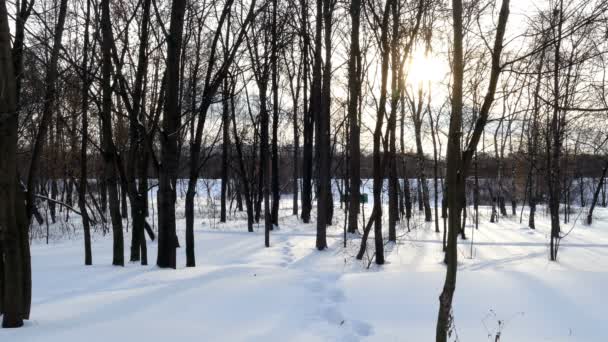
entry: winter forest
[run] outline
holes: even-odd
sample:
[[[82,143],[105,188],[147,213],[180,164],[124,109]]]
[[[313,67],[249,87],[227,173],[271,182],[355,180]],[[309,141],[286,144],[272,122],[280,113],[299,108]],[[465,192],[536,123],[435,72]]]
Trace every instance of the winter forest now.
[[[0,317],[4,329],[0,329],[0,341],[438,341],[608,341],[606,322],[608,271],[608,109],[608,2],[599,0],[0,0]]]

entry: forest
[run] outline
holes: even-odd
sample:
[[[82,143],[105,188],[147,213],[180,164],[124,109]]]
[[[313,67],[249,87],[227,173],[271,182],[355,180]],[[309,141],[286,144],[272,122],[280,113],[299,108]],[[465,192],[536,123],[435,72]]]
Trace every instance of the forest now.
[[[0,340],[21,341],[123,340],[322,341],[472,341],[541,340],[608,341],[602,324],[608,299],[603,295],[608,278],[608,133],[608,2],[595,0],[0,0],[0,312],[3,328],[24,328],[0,330]]]

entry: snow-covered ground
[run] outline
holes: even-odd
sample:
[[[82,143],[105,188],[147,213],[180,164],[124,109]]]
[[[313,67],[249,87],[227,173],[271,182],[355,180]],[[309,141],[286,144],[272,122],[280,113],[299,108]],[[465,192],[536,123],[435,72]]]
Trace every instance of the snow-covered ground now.
[[[185,249],[178,249],[178,270],[159,269],[155,266],[156,242],[148,243],[150,266],[129,263],[124,268],[111,266],[111,235],[94,234],[93,251],[94,266],[83,267],[83,243],[79,231],[51,239],[49,246],[37,238],[32,245],[33,289],[32,317],[24,329],[0,330],[0,341],[180,341],[432,341],[434,337],[439,295],[445,275],[441,250],[441,234],[434,233],[434,225],[423,223],[418,213],[411,223],[412,231],[400,226],[398,244],[386,244],[387,264],[381,267],[354,259],[360,240],[358,236],[348,236],[347,248],[343,248],[343,213],[336,204],[336,224],[328,229],[329,249],[320,253],[314,248],[316,225],[302,223],[291,214],[291,199],[283,198],[279,230],[271,232],[271,248],[264,248],[262,224],[254,233],[247,233],[244,219],[221,224],[203,209],[212,204],[200,204],[198,212],[206,215],[196,219],[196,246],[197,268],[185,268]],[[459,269],[454,311],[455,340],[464,341],[493,341],[497,331],[502,330],[502,341],[608,341],[606,310],[608,304],[608,209],[598,208],[593,227],[577,224],[562,242],[558,262],[548,262],[548,217],[539,212],[537,230],[529,229],[516,218],[503,218],[496,224],[488,223],[489,208],[482,208],[479,231],[467,226],[468,240],[460,242]],[[180,242],[184,241],[184,219],[178,221]],[[128,261],[130,234],[125,233],[125,255]],[[574,226],[570,223],[562,228],[567,232]],[[471,254],[471,236],[474,242]]]

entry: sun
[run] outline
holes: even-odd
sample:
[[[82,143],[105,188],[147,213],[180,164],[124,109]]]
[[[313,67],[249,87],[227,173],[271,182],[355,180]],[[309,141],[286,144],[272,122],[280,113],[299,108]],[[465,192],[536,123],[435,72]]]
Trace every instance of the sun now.
[[[407,84],[413,88],[417,89],[421,86],[426,88],[429,82],[433,85],[441,81],[447,73],[447,66],[445,62],[434,55],[426,53],[420,49],[417,49],[410,58],[408,63],[406,73],[407,71],[406,80]]]

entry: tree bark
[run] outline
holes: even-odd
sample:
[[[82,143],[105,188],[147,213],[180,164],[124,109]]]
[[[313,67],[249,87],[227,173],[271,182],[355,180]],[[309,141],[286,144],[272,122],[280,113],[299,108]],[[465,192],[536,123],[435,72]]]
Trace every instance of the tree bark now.
[[[91,6],[91,1],[87,0],[83,51],[82,68],[83,72],[82,87],[82,130],[81,134],[80,171],[80,184],[78,190],[78,202],[83,224],[85,259],[85,265],[92,265],[91,237],[90,234],[90,223],[86,203],[86,196],[88,184],[87,177],[88,176],[87,161],[88,129],[88,113],[89,99],[88,94],[90,85],[89,74],[89,40],[90,12]]]
[[[278,43],[279,35],[277,27],[278,0],[273,0],[272,26],[271,57],[271,84],[273,100],[272,99],[273,108],[271,154],[271,172],[272,176],[271,183],[272,198],[271,217],[272,226],[278,226],[278,220],[280,200],[279,167],[278,137],[279,109],[279,92],[278,85],[279,80],[278,65]]]
[[[360,146],[360,132],[358,108],[361,90],[361,55],[359,39],[361,8],[361,0],[352,0],[350,5],[351,27],[351,35],[350,50],[348,66],[348,90],[349,94],[348,105],[349,135],[350,160],[349,169],[349,202],[348,233],[354,233],[358,231],[358,218],[360,202],[360,185],[361,181],[360,176],[360,161],[361,157]]]
[[[112,117],[112,104],[111,71],[112,68],[111,55],[112,38],[109,0],[102,0],[101,5],[102,55],[102,108],[101,113],[103,144],[104,176],[108,191],[109,207],[112,224],[113,242],[113,265],[124,266],[124,245],[122,219],[120,211],[120,200],[118,192],[117,153],[113,140]]]
[[[4,89],[0,94],[0,161],[0,222],[0,312],[3,316],[2,328],[13,328],[23,326],[23,319],[29,319],[31,300],[31,261],[29,250],[28,221],[24,207],[25,196],[18,182],[17,167],[18,114],[17,109],[17,84],[12,57],[10,42],[11,42],[7,10],[5,1],[0,1],[0,89]]]
[[[161,146],[161,166],[159,176],[158,203],[158,248],[157,265],[162,268],[176,268],[176,250],[177,242],[175,216],[176,192],[172,181],[177,178],[178,160],[178,146],[177,142],[181,120],[181,114],[179,110],[180,58],[182,47],[182,36],[186,3],[186,0],[173,0],[171,10],[171,19],[169,33],[167,40],[167,56],[166,67],[167,73],[164,115],[163,120],[163,131],[160,136]]]
[[[311,86],[311,94],[310,99],[306,98],[308,82],[308,70],[309,66],[308,57],[308,53],[303,53],[303,59],[304,99],[303,122],[303,157],[302,166],[303,170],[302,174],[302,205],[301,218],[304,223],[309,223],[310,221],[312,206],[312,185],[313,163],[313,145],[314,123],[314,108],[316,99],[313,97],[318,96],[315,81],[316,66],[313,66],[313,83]],[[303,51],[306,52],[310,50],[310,39],[308,31],[308,0],[301,0],[302,12],[302,19]],[[308,101],[310,101],[310,108],[308,108]],[[315,38],[315,45],[317,43]]]
[[[509,0],[502,0],[492,55],[491,72],[487,91],[472,133],[466,149],[461,153],[463,97],[464,62],[463,47],[463,8],[461,0],[452,0],[453,35],[452,96],[451,102],[452,110],[449,129],[446,166],[447,170],[446,180],[449,191],[447,192],[448,216],[448,237],[446,253],[447,269],[444,286],[439,299],[440,303],[436,329],[436,342],[447,342],[448,333],[451,329],[452,315],[452,301],[456,286],[457,262],[457,236],[461,229],[460,215],[462,208],[462,199],[465,192],[465,183],[472,158],[484,129],[495,95],[497,82],[501,71],[500,60],[507,21],[509,14]]]
[[[593,212],[598,200],[599,194],[603,186],[604,182],[608,169],[608,161],[607,161],[602,171],[602,173],[597,187],[596,188],[589,210],[587,217],[587,224],[590,225],[592,224],[593,214]]]

